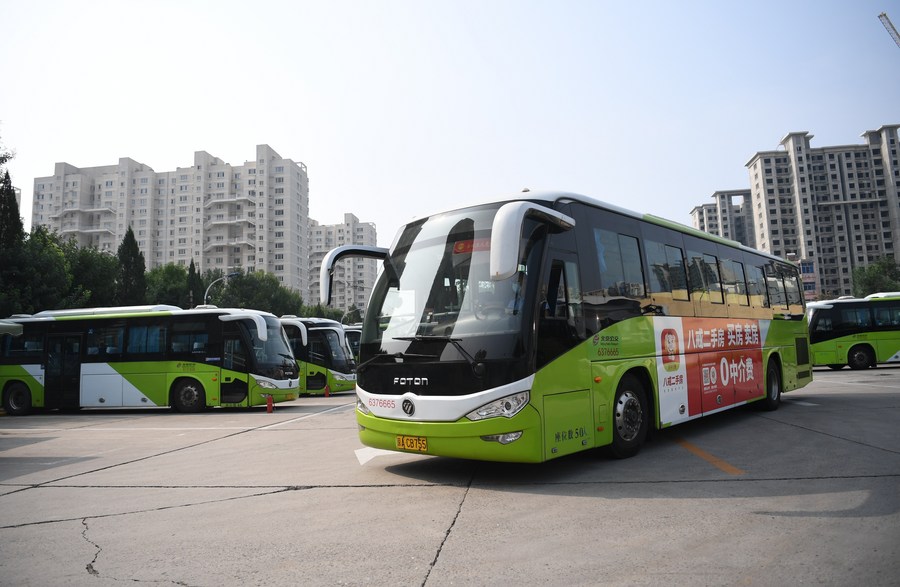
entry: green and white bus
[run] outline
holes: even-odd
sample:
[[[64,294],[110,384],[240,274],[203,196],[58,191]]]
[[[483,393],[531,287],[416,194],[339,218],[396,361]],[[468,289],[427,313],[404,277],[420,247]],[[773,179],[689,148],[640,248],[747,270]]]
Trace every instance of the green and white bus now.
[[[863,299],[843,299],[809,303],[808,316],[813,364],[817,366],[826,365],[833,369],[840,369],[846,365],[853,369],[867,369],[881,363],[900,363],[900,292],[872,294]]]
[[[314,395],[354,391],[356,383],[355,363],[345,336],[344,330],[338,321],[323,318],[290,316],[286,315],[281,320],[293,352],[298,362],[301,373],[301,394]]]
[[[0,386],[3,408],[10,415],[24,415],[36,408],[61,409],[170,406],[181,412],[195,412],[211,406],[247,407],[267,404],[269,395],[275,403],[296,399],[299,385],[298,369],[280,322],[276,316],[255,310],[214,308],[208,305],[187,311],[173,306],[135,306],[49,311],[11,317],[6,322],[22,327],[19,334],[4,334],[0,340]]]
[[[329,302],[333,267],[339,259],[354,255],[383,260],[364,320],[357,371],[357,419],[361,443],[375,448],[493,461],[537,462],[604,445],[619,459],[637,453],[652,428],[663,428],[752,402],[766,409],[778,408],[782,392],[800,388],[812,381],[806,317],[798,268],[778,258],[656,217],[638,214],[575,194],[524,192],[517,197],[449,211],[418,219],[402,227],[390,248],[346,246],[328,252],[321,268],[321,300]]]

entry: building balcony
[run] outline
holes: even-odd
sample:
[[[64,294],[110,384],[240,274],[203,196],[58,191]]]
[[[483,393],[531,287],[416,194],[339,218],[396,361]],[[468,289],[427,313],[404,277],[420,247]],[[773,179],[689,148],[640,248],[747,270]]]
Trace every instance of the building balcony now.
[[[257,224],[256,218],[245,215],[240,216],[226,216],[219,218],[214,218],[204,222],[204,229],[208,230],[216,226],[231,225],[243,223],[255,228]]]

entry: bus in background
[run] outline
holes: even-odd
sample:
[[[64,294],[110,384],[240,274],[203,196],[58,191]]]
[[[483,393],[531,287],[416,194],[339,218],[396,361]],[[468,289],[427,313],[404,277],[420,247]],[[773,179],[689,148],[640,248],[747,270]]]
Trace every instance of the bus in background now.
[[[334,264],[344,257],[380,258],[383,264],[364,317],[357,375],[357,418],[361,443],[375,448],[493,461],[537,462],[604,445],[618,459],[636,454],[652,428],[664,428],[751,402],[769,411],[778,408],[782,394],[812,381],[806,317],[798,267],[773,256],[654,216],[642,215],[574,194],[525,192],[515,197],[419,218],[401,228],[390,249],[348,245],[326,253],[321,269],[321,301],[329,303]]]
[[[361,337],[362,325],[360,324],[354,324],[350,325],[344,325],[345,336],[352,356],[357,363],[359,359],[359,346]]]
[[[301,386],[301,394],[325,394],[354,391],[356,383],[356,365],[344,335],[343,327],[337,321],[323,318],[286,316],[280,318],[292,350],[298,362],[303,379]]]
[[[35,408],[61,409],[170,406],[180,412],[197,412],[212,406],[246,407],[266,404],[269,395],[276,402],[296,400],[299,380],[295,361],[280,323],[274,315],[253,310],[219,308],[204,306],[189,310],[163,305],[45,311],[32,315],[17,315],[5,321],[21,326],[21,334],[4,334],[0,340],[0,386],[3,407],[9,415],[25,415]]]
[[[833,369],[840,369],[847,365],[856,370],[874,367],[879,363],[900,363],[900,292],[872,294],[863,299],[840,299],[829,301],[813,302],[808,305],[808,317],[813,364],[817,366],[826,365]]]

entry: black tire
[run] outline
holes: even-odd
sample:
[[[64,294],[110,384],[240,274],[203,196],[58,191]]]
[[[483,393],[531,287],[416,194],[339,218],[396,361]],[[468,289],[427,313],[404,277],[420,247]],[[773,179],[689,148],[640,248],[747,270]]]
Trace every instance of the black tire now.
[[[867,346],[863,345],[859,345],[852,347],[848,353],[848,364],[851,369],[858,370],[866,369],[874,365],[874,360],[871,349]]]
[[[172,392],[172,407],[177,411],[183,413],[194,413],[202,411],[206,406],[205,391],[203,387],[198,381],[190,379],[186,379],[177,383]]]
[[[781,371],[778,362],[774,359],[770,359],[766,371],[766,397],[756,404],[764,411],[772,411],[777,410],[781,402],[782,384]]]
[[[32,400],[30,390],[24,383],[19,382],[15,382],[10,384],[3,394],[2,404],[4,410],[8,415],[21,416],[29,414],[32,409]]]
[[[829,364],[827,365],[830,369],[835,370],[840,370],[845,366],[842,364]]]
[[[615,458],[622,459],[632,457],[639,452],[648,434],[650,413],[648,407],[646,391],[641,381],[632,374],[626,374],[620,381],[616,391],[613,408],[613,441],[609,448],[609,453]]]

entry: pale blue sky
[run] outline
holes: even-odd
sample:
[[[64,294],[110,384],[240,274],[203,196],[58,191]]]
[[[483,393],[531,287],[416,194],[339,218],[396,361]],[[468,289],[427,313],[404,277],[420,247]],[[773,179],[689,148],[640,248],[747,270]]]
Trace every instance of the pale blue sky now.
[[[388,245],[401,224],[415,216],[527,188],[575,191],[624,207],[690,223],[689,211],[719,190],[750,187],[745,163],[757,151],[774,149],[788,131],[810,131],[814,146],[862,143],[861,132],[900,122],[900,51],[877,18],[883,10],[900,26],[900,0],[769,0],[754,2],[692,1],[677,2],[400,0],[79,2],[0,0],[0,143],[17,153],[9,168],[15,185],[23,189],[22,214],[30,227],[33,178],[52,175],[56,161],[83,167],[108,165],[128,156],[161,172],[192,164],[194,151],[204,150],[236,166],[255,157],[255,144],[267,143],[283,156],[308,165],[311,216],[323,224],[341,222],[346,211],[377,224],[380,245]]]

